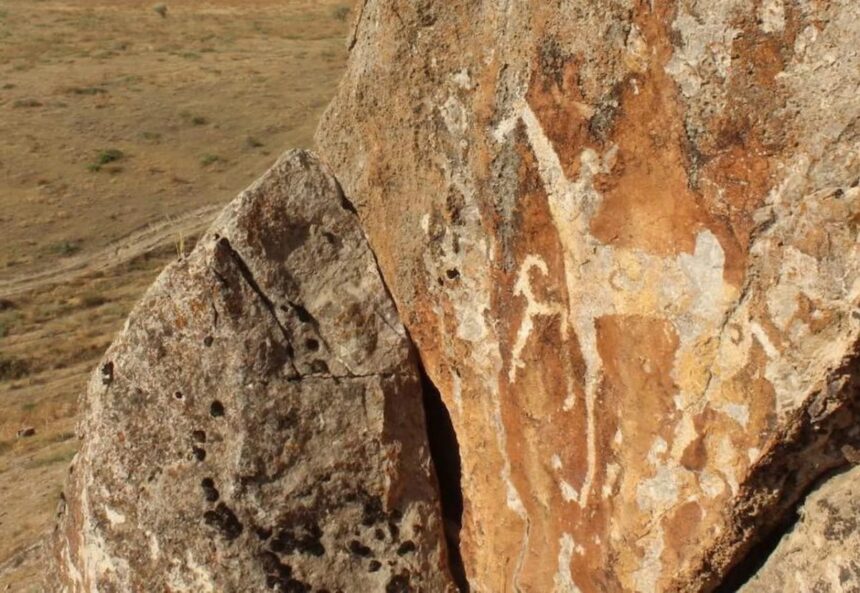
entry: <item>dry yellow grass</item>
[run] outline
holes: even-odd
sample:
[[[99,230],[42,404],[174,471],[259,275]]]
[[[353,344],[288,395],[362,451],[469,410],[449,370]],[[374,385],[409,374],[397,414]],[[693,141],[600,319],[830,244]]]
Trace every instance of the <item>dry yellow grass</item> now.
[[[37,545],[49,530],[67,466],[76,449],[74,430],[77,400],[92,369],[142,291],[181,247],[187,250],[213,211],[258,176],[286,147],[309,146],[316,121],[333,93],[345,63],[346,0],[177,0],[169,3],[165,18],[157,14],[151,1],[77,0],[73,2],[18,0],[0,3],[0,531],[0,591],[37,591],[42,551]],[[36,436],[18,439],[18,429],[35,426]]]

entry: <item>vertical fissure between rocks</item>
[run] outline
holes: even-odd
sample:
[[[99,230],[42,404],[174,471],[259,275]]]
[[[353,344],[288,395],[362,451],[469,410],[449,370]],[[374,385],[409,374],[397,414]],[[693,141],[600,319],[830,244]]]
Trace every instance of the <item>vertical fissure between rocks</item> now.
[[[801,519],[800,510],[804,505],[809,495],[829,480],[850,469],[851,465],[843,465],[827,472],[807,488],[790,510],[757,541],[746,553],[743,557],[726,575],[720,584],[711,593],[736,593],[759,573],[773,554],[784,537],[790,533]]]
[[[460,548],[460,536],[464,506],[464,500],[461,483],[462,477],[462,466],[459,445],[451,417],[438,389],[429,377],[417,352],[417,348],[406,330],[407,337],[415,349],[415,356],[421,381],[423,404],[428,443],[437,481],[448,560],[448,567],[453,581],[460,593],[471,593]],[[397,303],[392,294],[386,281],[385,275],[370,241],[366,236],[370,251],[386,293],[393,302]],[[357,209],[338,182],[342,208],[354,214],[360,220]]]
[[[438,390],[429,378],[424,368],[420,366],[427,434],[430,451],[437,479],[448,555],[448,564],[453,580],[461,593],[468,593],[470,590],[460,549],[460,534],[464,505],[464,501],[461,484],[462,474],[462,466],[457,438],[449,412]]]

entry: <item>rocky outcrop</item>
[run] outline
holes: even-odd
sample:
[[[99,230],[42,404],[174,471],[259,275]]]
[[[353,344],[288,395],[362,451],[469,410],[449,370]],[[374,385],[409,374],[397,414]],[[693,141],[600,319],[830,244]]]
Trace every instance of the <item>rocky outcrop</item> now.
[[[709,591],[823,473],[846,463],[841,448],[858,441],[858,350],[860,287],[858,152],[860,6],[852,1],[733,0],[512,2],[507,0],[365,0],[359,4],[347,75],[318,132],[317,142],[358,211],[398,309],[452,415],[462,455],[465,510],[461,548],[473,592],[559,593]]]
[[[782,540],[761,569],[750,582],[740,589],[740,593],[849,593],[860,591],[860,495],[860,466],[826,482],[807,499],[802,507],[800,520]]]
[[[351,208],[334,180],[308,152],[291,152],[227,208],[191,254],[168,267],[135,310],[90,381],[80,426],[84,444],[72,467],[57,535],[56,591],[95,591],[250,592],[451,591],[443,533],[425,426],[420,375],[407,338]]]

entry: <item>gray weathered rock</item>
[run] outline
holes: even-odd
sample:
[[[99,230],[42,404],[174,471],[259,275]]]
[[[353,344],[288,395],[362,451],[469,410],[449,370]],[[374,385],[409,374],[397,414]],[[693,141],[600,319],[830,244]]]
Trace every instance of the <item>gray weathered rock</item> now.
[[[860,466],[828,481],[808,497],[801,510],[801,517],[790,533],[783,537],[777,548],[754,578],[741,589],[739,593],[860,593]]]
[[[333,179],[310,153],[290,152],[226,209],[190,256],[170,265],[146,294],[90,381],[80,426],[84,444],[73,465],[56,538],[56,590],[129,592],[374,591],[450,591],[442,529],[426,438],[419,373],[408,342],[353,212]]]

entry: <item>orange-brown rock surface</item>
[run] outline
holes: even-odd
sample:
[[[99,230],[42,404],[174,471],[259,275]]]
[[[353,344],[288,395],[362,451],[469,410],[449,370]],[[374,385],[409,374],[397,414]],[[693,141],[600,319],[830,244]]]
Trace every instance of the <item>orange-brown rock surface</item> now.
[[[858,397],[860,142],[860,6],[852,0],[580,0],[516,2],[512,0],[365,0],[358,5],[348,72],[316,140],[358,211],[398,309],[453,417],[463,463],[462,552],[473,593],[560,593],[706,591],[715,587],[750,546],[827,470],[844,464],[843,446],[858,440]]]

